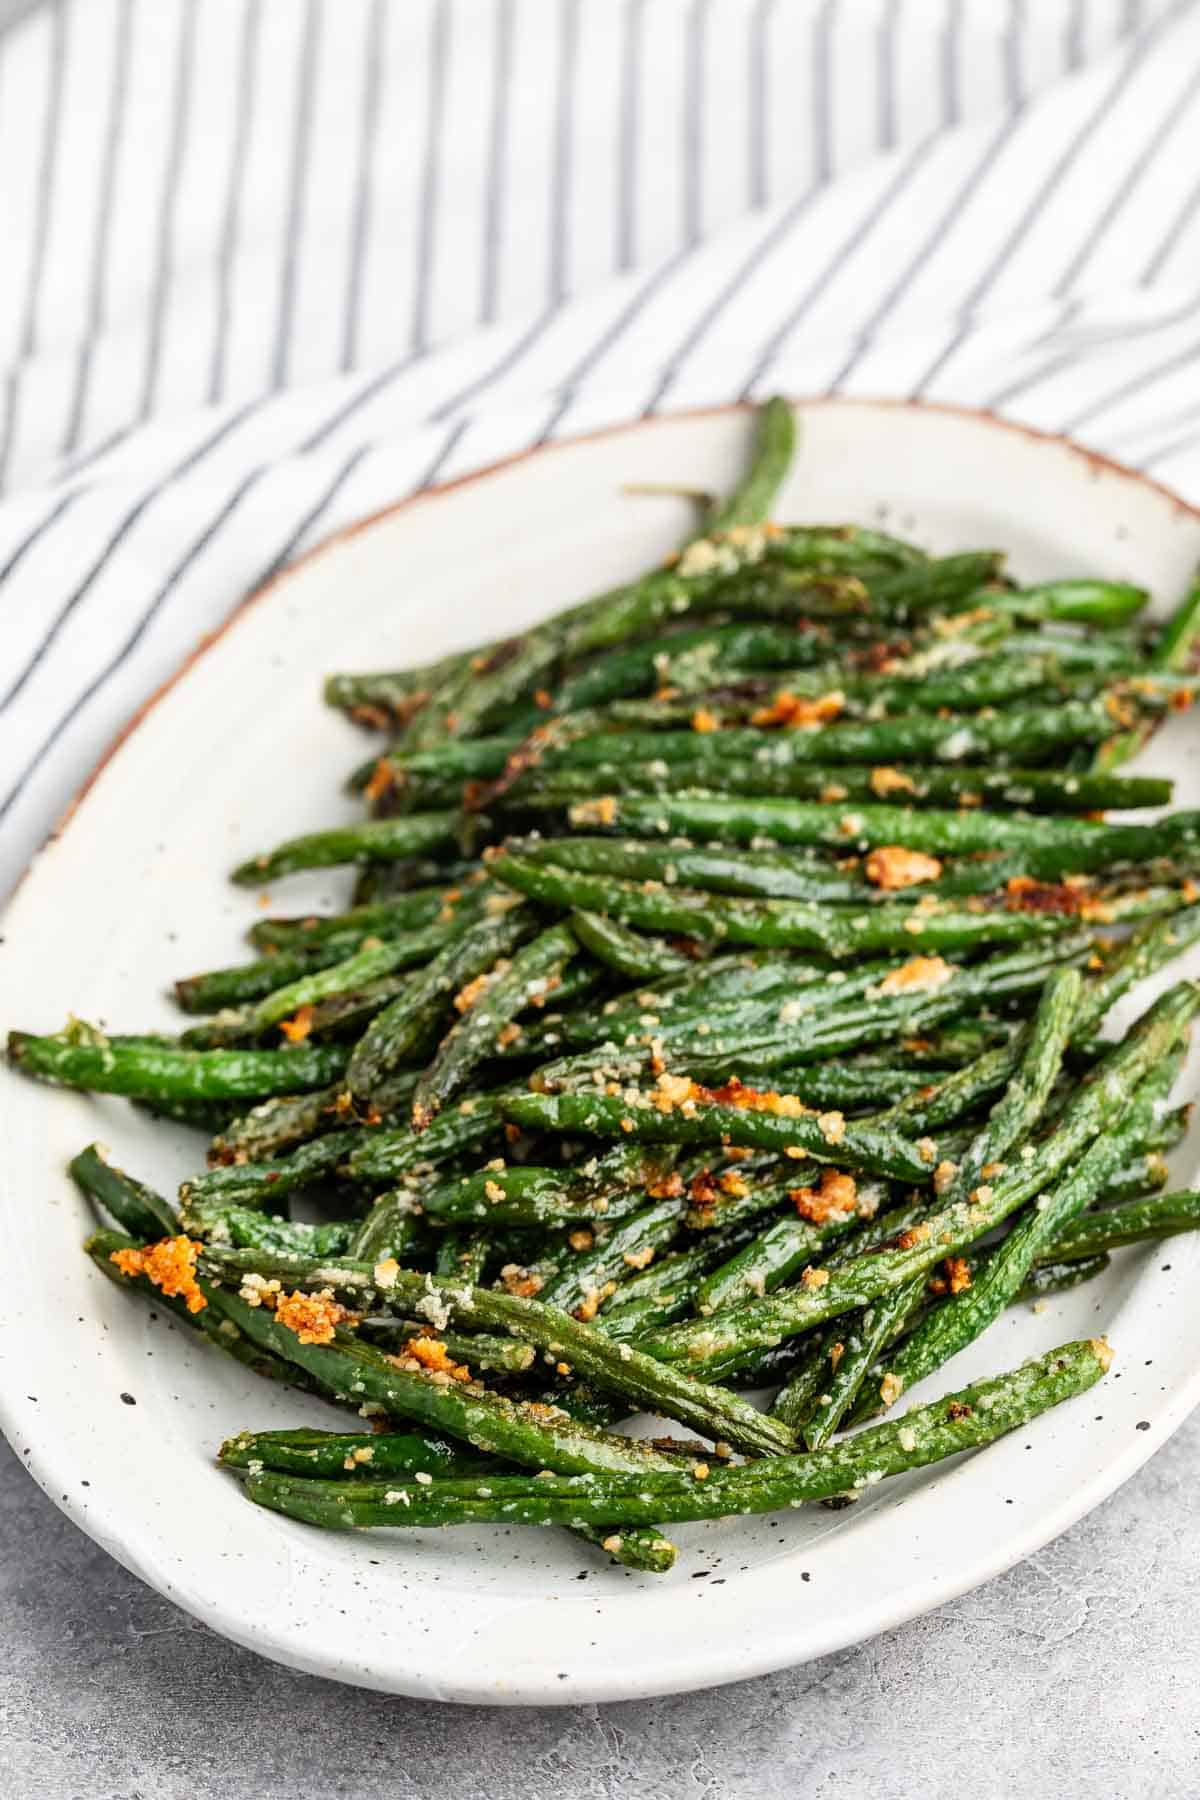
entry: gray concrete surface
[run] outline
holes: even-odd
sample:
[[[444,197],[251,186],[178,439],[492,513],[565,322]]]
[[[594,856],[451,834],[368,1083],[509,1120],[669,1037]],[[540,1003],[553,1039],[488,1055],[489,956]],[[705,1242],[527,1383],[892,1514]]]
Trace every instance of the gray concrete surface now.
[[[775,1800],[1012,1800],[1193,1800],[1200,1790],[1200,1414],[1130,1484],[1071,1532],[1004,1578],[884,1638],[776,1676],[691,1696],[609,1706],[513,1711],[449,1708],[370,1694],[293,1674],[223,1642],[124,1573],[45,1500],[5,1449],[0,1455],[0,1792],[30,1800],[232,1800],[269,1794],[374,1800]]]

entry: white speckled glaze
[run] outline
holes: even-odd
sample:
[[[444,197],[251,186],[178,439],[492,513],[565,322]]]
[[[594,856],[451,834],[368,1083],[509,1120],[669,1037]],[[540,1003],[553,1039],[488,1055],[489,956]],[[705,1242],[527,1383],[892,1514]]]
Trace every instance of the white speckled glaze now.
[[[49,1495],[127,1567],[225,1635],[295,1667],[380,1689],[447,1700],[539,1704],[630,1698],[705,1686],[784,1666],[864,1638],[984,1581],[1042,1545],[1125,1480],[1200,1398],[1200,1312],[1189,1300],[1200,1261],[1196,1239],[1122,1254],[1104,1280],[1053,1300],[1041,1314],[1016,1308],[929,1386],[933,1392],[1075,1336],[1107,1330],[1118,1354],[1113,1376],[1098,1390],[971,1460],[879,1487],[852,1509],[678,1528],[679,1569],[664,1580],[606,1568],[556,1531],[325,1535],[249,1507],[211,1455],[229,1430],[329,1418],[319,1404],[269,1388],[120,1296],[78,1252],[88,1218],[64,1171],[70,1155],[96,1137],[146,1179],[169,1185],[200,1160],[200,1139],[114,1102],[45,1089],[0,1072],[0,1215],[9,1275],[0,1327],[0,1420]],[[628,480],[727,485],[742,463],[750,419],[736,410],[655,421],[546,450],[388,512],[323,547],[253,600],[152,706],[110,757],[17,893],[5,926],[2,1024],[50,1030],[70,1011],[129,1030],[171,1026],[170,979],[238,958],[256,901],[223,879],[231,864],[283,837],[354,814],[340,777],[362,754],[362,737],[320,703],[320,676],[331,667],[399,665],[510,629],[644,567],[677,541],[688,521],[681,502],[621,495]],[[1067,445],[975,415],[887,404],[822,402],[801,406],[804,443],[780,517],[880,521],[940,551],[984,543],[1006,547],[1021,579],[1091,571],[1146,581],[1167,606],[1200,560],[1200,518],[1164,490]],[[1151,761],[1177,778],[1179,803],[1198,801],[1194,725],[1181,718],[1160,734]],[[272,902],[286,911],[338,903],[348,884],[334,873],[279,883]],[[1182,1179],[1197,1165],[1195,1132],[1175,1162]]]

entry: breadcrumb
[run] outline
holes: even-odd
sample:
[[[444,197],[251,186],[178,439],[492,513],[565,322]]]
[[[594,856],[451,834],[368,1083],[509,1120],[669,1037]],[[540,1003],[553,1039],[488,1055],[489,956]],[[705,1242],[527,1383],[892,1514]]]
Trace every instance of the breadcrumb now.
[[[465,1014],[474,1006],[486,990],[491,979],[491,973],[485,971],[466,984],[454,997],[453,1004],[458,1013]]]
[[[290,1043],[303,1042],[311,1034],[314,1008],[310,1005],[302,1005],[291,1018],[283,1020],[279,1023],[279,1030]]]
[[[885,766],[872,769],[870,784],[877,797],[884,798],[896,792],[912,792],[916,786],[912,778],[897,769]]]
[[[815,699],[802,697],[785,690],[777,695],[770,706],[757,710],[752,716],[751,723],[755,726],[781,726],[789,728],[813,730],[838,718],[845,708],[845,694],[839,690],[833,690]]]
[[[184,1299],[189,1313],[197,1313],[209,1304],[196,1282],[195,1267],[202,1244],[184,1235],[162,1239],[149,1247],[120,1249],[111,1253],[110,1260],[125,1276],[144,1276],[167,1297]]]
[[[376,763],[370,778],[363,792],[368,802],[373,803],[382,798],[396,784],[396,769],[387,757],[381,757]]]
[[[950,1294],[956,1295],[966,1291],[973,1285],[969,1266],[965,1258],[959,1257],[946,1258],[945,1268]]]
[[[866,859],[865,870],[868,880],[875,885],[886,890],[899,890],[941,877],[943,866],[939,858],[898,846],[885,846],[873,850]]]
[[[448,1373],[454,1381],[464,1382],[470,1379],[470,1370],[467,1365],[455,1363],[442,1340],[431,1336],[419,1336],[410,1340],[405,1348],[407,1356],[431,1371]]]
[[[544,1278],[535,1271],[514,1263],[503,1265],[500,1271],[500,1280],[505,1291],[514,1297],[525,1298],[532,1298],[544,1287]]]
[[[816,1226],[846,1218],[855,1212],[857,1201],[857,1186],[854,1177],[844,1172],[828,1168],[822,1172],[819,1188],[805,1187],[789,1191],[789,1197],[799,1217]]]
[[[336,1326],[353,1316],[334,1297],[332,1289],[326,1288],[315,1294],[307,1294],[297,1291],[280,1299],[275,1310],[276,1320],[296,1334],[301,1343],[318,1345],[333,1342]]]
[[[935,989],[942,986],[953,977],[956,969],[940,956],[928,956],[918,955],[899,967],[890,971],[880,983],[876,992],[885,996]]]

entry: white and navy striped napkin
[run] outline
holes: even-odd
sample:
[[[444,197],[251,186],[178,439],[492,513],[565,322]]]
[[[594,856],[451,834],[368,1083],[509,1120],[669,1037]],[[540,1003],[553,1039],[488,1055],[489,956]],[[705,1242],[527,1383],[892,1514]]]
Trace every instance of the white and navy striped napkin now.
[[[1200,498],[1200,9],[1163,0],[78,0],[57,0],[0,38],[0,893],[13,882],[100,751],[139,704],[252,585],[308,544],[389,499],[539,441],[637,414],[770,392],[914,395],[994,408],[1126,458]]]

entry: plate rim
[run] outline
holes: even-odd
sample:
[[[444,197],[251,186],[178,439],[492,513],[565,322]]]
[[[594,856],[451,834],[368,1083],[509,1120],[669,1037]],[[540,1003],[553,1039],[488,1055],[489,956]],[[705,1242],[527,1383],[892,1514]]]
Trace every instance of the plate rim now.
[[[294,1633],[261,1624],[253,1631],[217,1597],[191,1593],[177,1570],[150,1563],[124,1538],[114,1540],[112,1521],[80,1513],[58,1497],[64,1471],[53,1466],[53,1445],[17,1459],[56,1506],[120,1564],[188,1613],[243,1647],[301,1671],[367,1688],[465,1704],[570,1705],[681,1693],[748,1679],[849,1647],[923,1615],[1002,1574],[1068,1529],[1123,1485],[1176,1431],[1200,1401],[1199,1367],[1179,1385],[1146,1429],[1052,1509],[1036,1512],[1023,1530],[955,1568],[930,1594],[927,1574],[871,1607],[859,1606],[850,1617],[829,1613],[824,1631],[807,1626],[802,1650],[776,1635],[756,1655],[722,1659],[719,1646],[695,1653],[682,1673],[677,1663],[632,1688],[615,1671],[603,1681],[591,1674],[583,1687],[552,1687],[534,1678],[501,1692],[476,1685],[446,1694],[414,1680],[403,1685],[369,1668],[307,1652]],[[752,413],[755,402],[738,401],[626,419],[510,453],[441,483],[394,500],[333,531],[237,600],[217,627],[205,633],[114,734],[28,862],[3,905],[6,915],[34,869],[50,856],[123,746],[185,677],[256,604],[320,557],[426,501],[438,499],[542,456],[655,427]],[[1059,434],[1003,417],[987,409],[892,396],[788,395],[795,409],[835,407],[941,415],[1017,435],[1070,453],[1095,469],[1150,490],[1200,527],[1200,508],[1151,475]],[[5,1383],[0,1389],[0,1429],[13,1445],[34,1423]]]

